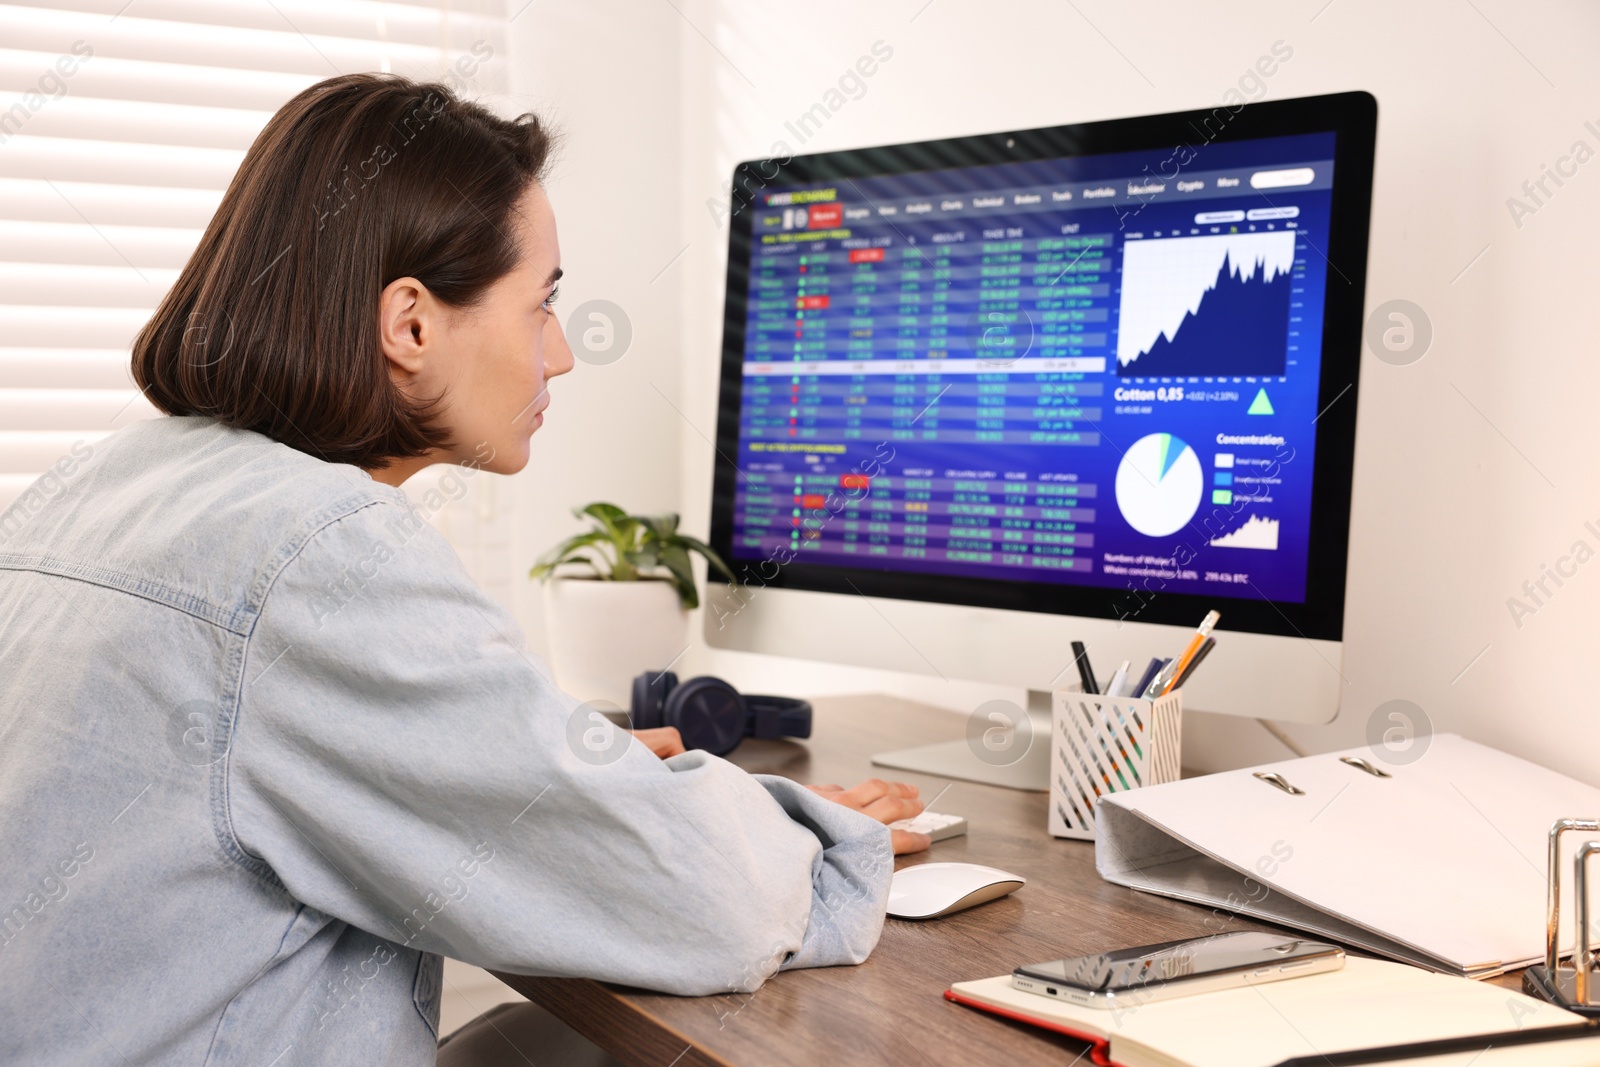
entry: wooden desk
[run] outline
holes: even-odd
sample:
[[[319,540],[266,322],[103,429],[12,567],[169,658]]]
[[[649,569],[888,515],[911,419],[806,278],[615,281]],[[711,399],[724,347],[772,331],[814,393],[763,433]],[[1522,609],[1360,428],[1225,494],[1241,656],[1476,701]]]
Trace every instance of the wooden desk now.
[[[498,975],[507,984],[543,1006],[631,1067],[853,1064],[1065,1066],[1087,1048],[1079,1041],[946,1002],[941,996],[951,983],[1007,973],[1019,963],[1234,930],[1275,928],[1261,923],[1112,885],[1096,875],[1092,843],[1053,839],[1046,830],[1046,796],[956,781],[938,807],[968,819],[969,834],[938,843],[928,852],[898,859],[897,867],[936,860],[975,862],[1021,873],[1029,883],[1013,895],[943,919],[920,923],[888,919],[878,947],[863,965],[781,972],[754,993],[686,999],[580,980]],[[947,782],[871,766],[870,753],[964,736],[964,717],[891,698],[849,697],[817,700],[814,737],[805,743],[746,741],[731,758],[751,772],[782,774],[803,782],[851,785],[871,776],[913,781],[930,800]],[[1515,976],[1500,981],[1517,989]]]

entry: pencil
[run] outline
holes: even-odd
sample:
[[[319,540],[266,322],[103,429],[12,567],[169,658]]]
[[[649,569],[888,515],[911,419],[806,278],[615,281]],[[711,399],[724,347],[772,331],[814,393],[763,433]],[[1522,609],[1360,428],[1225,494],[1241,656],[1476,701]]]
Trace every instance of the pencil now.
[[[1207,614],[1197,628],[1189,644],[1180,657],[1168,683],[1162,690],[1163,694],[1176,687],[1178,678],[1182,676],[1220,618],[1220,612],[1213,610]]]
[[[1181,687],[1196,670],[1206,656],[1216,644],[1215,637],[1208,637],[1199,650],[1191,660],[1188,666],[1181,674],[1177,676],[1171,688],[1176,689]]]

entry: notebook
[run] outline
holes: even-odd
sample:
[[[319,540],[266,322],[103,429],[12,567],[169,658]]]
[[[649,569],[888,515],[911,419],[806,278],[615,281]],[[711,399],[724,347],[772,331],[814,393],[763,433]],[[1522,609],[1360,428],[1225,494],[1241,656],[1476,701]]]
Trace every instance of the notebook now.
[[[1545,953],[1548,831],[1557,818],[1600,816],[1600,790],[1459,736],[1433,735],[1421,757],[1407,764],[1387,764],[1362,747],[1106,795],[1097,805],[1096,865],[1102,877],[1117,884],[1260,918],[1450,974],[1481,978],[1542,961]],[[1574,930],[1570,892],[1560,926],[1565,950],[1571,948]],[[1587,834],[1569,833],[1563,839],[1563,871],[1572,871],[1570,855]],[[1276,777],[1291,792],[1257,775]]]
[[[1013,988],[1009,975],[955,984],[944,994],[948,1000],[1093,1042],[1092,1061],[1103,1067],[1269,1067],[1308,1056],[1317,1062],[1338,1052],[1513,1030],[1583,1026],[1581,1016],[1502,987],[1466,980],[1387,961],[1350,957],[1339,971],[1109,1010],[1081,1007]],[[1600,1063],[1600,1038],[1521,1047],[1529,1057],[1471,1061],[1474,1054],[1403,1061],[1434,1067],[1450,1067],[1471,1062],[1476,1067]],[[1559,1059],[1551,1053],[1586,1049],[1587,1058]],[[1495,1049],[1499,1056],[1518,1053],[1519,1048]]]
[[[1336,1058],[1309,1056],[1285,1061],[1277,1067],[1391,1067],[1596,1067],[1600,1062],[1600,1035],[1574,1036],[1568,1034],[1558,1041],[1533,1044],[1483,1045],[1478,1048],[1437,1055],[1407,1055],[1402,1058],[1389,1058],[1382,1050]]]

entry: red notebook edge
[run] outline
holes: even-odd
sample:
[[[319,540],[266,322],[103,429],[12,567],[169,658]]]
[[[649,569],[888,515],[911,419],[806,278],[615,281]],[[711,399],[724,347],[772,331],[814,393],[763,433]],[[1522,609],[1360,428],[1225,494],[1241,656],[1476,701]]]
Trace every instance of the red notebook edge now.
[[[1120,1067],[1109,1057],[1109,1040],[1092,1034],[1076,1030],[1055,1021],[984,1003],[947,989],[943,994],[947,1000],[986,1012],[1066,1035],[1091,1044],[1090,1059],[1097,1067]]]

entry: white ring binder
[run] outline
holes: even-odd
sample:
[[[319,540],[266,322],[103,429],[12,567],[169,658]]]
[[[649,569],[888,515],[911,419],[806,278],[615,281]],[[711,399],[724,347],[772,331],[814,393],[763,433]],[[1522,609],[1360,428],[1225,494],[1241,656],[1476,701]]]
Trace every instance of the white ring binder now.
[[[1097,868],[1108,881],[1272,921],[1447,973],[1483,977],[1544,962],[1555,943],[1537,929],[1547,913],[1536,889],[1552,823],[1569,811],[1600,813],[1600,789],[1455,735],[1435,734],[1424,758],[1402,765],[1383,764],[1382,753],[1365,746],[1108,794],[1097,805]],[[1253,775],[1277,774],[1306,795],[1291,795]],[[1560,922],[1569,927],[1563,949],[1572,950],[1573,901],[1566,900]],[[1341,757],[1367,760],[1389,774],[1383,778]],[[1561,865],[1569,869],[1577,840],[1567,839]],[[1600,836],[1599,821],[1590,823],[1580,839]]]

